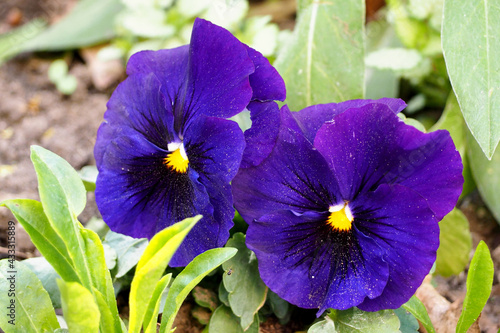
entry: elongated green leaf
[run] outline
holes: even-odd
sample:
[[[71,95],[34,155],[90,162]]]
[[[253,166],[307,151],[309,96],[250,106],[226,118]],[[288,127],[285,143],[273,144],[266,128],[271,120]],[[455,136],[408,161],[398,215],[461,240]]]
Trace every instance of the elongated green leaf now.
[[[99,330],[100,314],[98,306],[95,301],[94,297],[90,291],[80,284],[75,282],[64,282],[62,279],[57,281],[61,293],[63,314],[70,332],[75,333],[97,333]]]
[[[459,333],[466,332],[471,325],[476,321],[485,305],[491,293],[494,273],[494,267],[488,247],[483,241],[480,241],[470,265],[466,284],[467,290],[463,305],[463,309],[457,325],[456,332]]]
[[[43,210],[41,203],[37,201],[28,199],[17,199],[15,200],[8,200],[1,203],[1,205],[9,208],[15,217],[28,233],[33,243],[44,257],[47,259],[61,277],[67,281],[78,282],[79,279],[74,269],[72,260],[67,250],[65,243],[52,227]]]
[[[106,300],[102,294],[97,288],[93,288],[93,293],[95,301],[97,305],[100,316],[100,323],[101,331],[103,331],[111,333],[118,332],[122,332],[121,327],[120,320],[112,312]],[[118,322],[118,329],[116,329],[116,322]]]
[[[497,35],[500,30],[500,11],[496,2],[487,0],[465,0],[461,1],[445,0],[442,33],[442,45],[450,79],[468,126],[486,156],[491,159],[500,139],[500,40]]]
[[[245,236],[241,233],[236,233],[227,243],[228,246],[238,249],[237,255],[223,264],[223,267],[226,272],[223,276],[223,280],[224,286],[229,293],[228,299],[231,308],[234,314],[241,318],[241,327],[245,330],[251,325],[258,310],[264,305],[266,298],[268,289],[260,277],[257,260],[253,252],[246,247],[245,242]]]
[[[153,293],[146,311],[144,322],[144,333],[157,333],[157,321],[160,307],[161,297],[166,290],[171,279],[172,274],[171,273],[162,277],[158,282]]]
[[[497,222],[500,223],[500,197],[498,194],[498,190],[500,187],[500,150],[496,151],[491,160],[488,160],[483,154],[481,149],[470,133],[467,137],[469,164],[470,163],[472,174],[477,185],[482,198],[494,216]]]
[[[203,217],[199,215],[192,218],[188,218],[169,227],[163,230],[154,236],[149,243],[137,265],[135,275],[131,285],[130,298],[129,302],[130,306],[129,332],[139,332],[142,326],[150,299],[154,292],[156,286],[173,255],[190,230]]]
[[[307,106],[320,103],[340,102],[349,99],[362,98],[364,94],[364,32],[365,2],[360,0],[350,1],[310,1],[307,6],[305,0],[301,2],[298,20],[293,37],[280,53],[274,64],[284,79],[287,87],[287,103],[292,110],[297,111]]]
[[[176,277],[169,290],[165,304],[162,317],[162,321],[159,333],[170,332],[176,315],[186,297],[187,297],[193,288],[208,274],[220,265],[230,259],[236,254],[237,250],[233,248],[215,248],[207,251],[199,255],[191,261],[181,273]]]
[[[5,34],[0,35],[0,65],[12,57],[16,55],[21,52],[23,43],[33,38],[40,33],[45,30],[46,26],[46,21],[42,19],[36,19],[29,22],[18,28],[12,30]]]
[[[441,220],[439,223],[440,229],[440,245],[437,252],[436,265],[436,272],[441,275],[447,277],[452,275],[456,275],[463,271],[469,260],[469,255],[472,245],[472,240],[469,227],[469,222],[463,213],[459,210],[455,208]]]
[[[100,324],[104,325],[112,319],[113,326],[107,328],[107,332],[121,332],[121,326],[112,282],[110,273],[107,268],[104,256],[104,250],[102,244],[98,235],[91,230],[82,228],[80,231],[85,245],[85,253],[88,266],[92,276],[92,284],[94,289],[98,291],[96,295],[96,300],[98,305],[101,310],[102,318],[107,320]],[[106,317],[103,316],[106,311]]]
[[[426,309],[422,302],[415,296],[413,296],[409,301],[402,305],[402,308],[406,310],[415,316],[415,318],[419,320],[427,331],[429,333],[435,333],[435,330],[430,319]]]
[[[355,308],[341,311],[337,310],[333,310],[328,316],[334,322],[336,330],[340,333],[362,332],[371,333],[394,333],[399,332],[400,322],[396,314],[391,310],[384,310],[376,312],[365,312]]]
[[[80,0],[71,13],[39,35],[22,45],[22,51],[29,51],[40,50],[45,51],[64,50],[96,44],[110,39],[115,35],[114,30],[114,18],[124,8],[120,0],[109,0],[105,1],[97,0]]]
[[[82,180],[87,191],[95,191],[96,185],[96,181],[98,173],[97,167],[94,165],[87,165],[82,168],[79,172],[79,174]]]
[[[29,332],[50,332],[60,327],[59,326],[49,295],[43,288],[42,284],[35,274],[21,262],[13,262],[5,259],[0,261],[0,304],[2,304],[2,314],[0,317],[0,326],[6,333]]]
[[[76,216],[82,212],[85,206],[86,200],[86,192],[82,182],[76,171],[65,160],[53,153],[39,146],[31,146],[31,158],[37,174],[39,186],[39,193],[44,211],[50,223],[59,236],[65,243],[82,285],[91,291],[91,274],[87,263],[87,259],[85,253],[85,245],[80,233],[81,226],[77,220]]]

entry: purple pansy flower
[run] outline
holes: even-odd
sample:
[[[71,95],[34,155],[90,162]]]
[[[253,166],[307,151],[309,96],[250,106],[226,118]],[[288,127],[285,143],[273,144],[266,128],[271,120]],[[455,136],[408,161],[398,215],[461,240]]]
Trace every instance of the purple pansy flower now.
[[[367,311],[376,311],[388,308],[398,308],[412,296],[434,263],[439,242],[438,222],[453,208],[461,192],[463,180],[461,159],[448,132],[440,131],[425,134],[401,121],[397,115],[406,105],[398,99],[356,100],[342,103],[311,106],[297,113],[291,113],[285,105],[280,111],[274,102],[252,103],[249,107],[253,112],[254,127],[245,133],[247,140],[242,167],[232,182],[235,207],[249,224],[246,241],[258,258],[261,277],[270,289],[289,302],[305,308],[319,308],[318,316],[327,308],[346,309],[355,306]],[[271,130],[263,131],[266,126]]]
[[[285,96],[284,82],[276,71],[261,54],[240,42],[226,30],[201,19],[196,19],[190,45],[168,50],[139,52],[130,58],[127,68],[128,78],[118,86],[108,103],[104,121],[99,128],[94,152],[99,173],[96,185],[96,201],[104,220],[112,230],[135,237],[151,237],[160,230],[185,218],[200,214],[204,217],[191,231],[170,262],[171,266],[184,266],[197,255],[211,248],[223,246],[228,239],[234,213],[230,184],[239,167],[245,143],[243,133],[235,122],[226,119],[244,110],[251,101],[283,100]]]

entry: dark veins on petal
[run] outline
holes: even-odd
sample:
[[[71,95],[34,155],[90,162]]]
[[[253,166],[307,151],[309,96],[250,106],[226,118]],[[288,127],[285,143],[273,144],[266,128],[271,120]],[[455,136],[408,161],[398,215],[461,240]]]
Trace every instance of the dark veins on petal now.
[[[163,158],[160,156],[144,156],[139,158],[134,158],[133,162],[134,168],[133,172],[128,173],[129,180],[127,187],[130,192],[139,199],[134,205],[134,207],[142,204],[142,208],[155,207],[168,207],[172,210],[169,215],[178,219],[193,216],[195,212],[193,205],[194,193],[193,186],[189,177],[189,171],[186,173],[180,173],[173,170],[163,163]],[[175,191],[175,195],[170,194]]]
[[[309,278],[316,276],[327,267],[330,267],[330,280],[339,278],[343,280],[347,277],[349,266],[356,276],[358,264],[364,265],[364,260],[361,249],[352,229],[348,231],[339,231],[335,230],[326,222],[328,214],[326,212],[319,221],[311,221],[285,228],[283,232],[294,236],[288,237],[287,241],[288,245],[284,258],[290,261],[290,268],[296,268],[310,260],[309,267]]]

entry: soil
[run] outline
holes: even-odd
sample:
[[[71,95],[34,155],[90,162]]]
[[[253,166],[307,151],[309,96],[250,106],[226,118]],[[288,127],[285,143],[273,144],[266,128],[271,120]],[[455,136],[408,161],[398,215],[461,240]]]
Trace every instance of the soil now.
[[[63,157],[76,169],[94,163],[93,150],[97,129],[103,118],[107,100],[119,80],[103,90],[95,87],[89,66],[78,53],[64,55],[70,66],[70,73],[76,76],[78,83],[77,91],[69,97],[61,95],[48,79],[47,71],[51,62],[64,54],[24,54],[0,66],[0,200],[20,198],[38,199],[36,175],[30,160],[30,145],[40,145]],[[470,220],[474,249],[480,240],[485,240],[491,251],[495,265],[495,276],[492,294],[479,321],[481,332],[495,333],[500,327],[500,228],[485,206],[477,192],[473,192],[458,205]],[[58,0],[4,0],[0,6],[0,34],[5,32],[36,17],[44,17],[51,22],[62,16],[75,2]],[[466,270],[458,276],[447,278],[437,277],[432,282],[435,287],[429,290],[449,305],[449,311],[459,314],[465,293]],[[192,304],[186,303],[182,308],[176,321],[178,328],[176,332],[201,332],[202,327],[191,315]],[[294,319],[290,325],[281,325],[276,318],[268,318],[261,326],[262,333],[294,332],[307,329],[297,324],[300,320]],[[17,252],[19,259],[39,255],[23,229],[17,227]],[[7,222],[15,219],[7,209],[0,207],[0,258],[5,256]],[[92,216],[99,216],[93,197],[89,192],[87,209],[78,217],[85,224]],[[279,23],[283,26],[293,26],[294,12],[289,10]],[[260,14],[262,10],[262,3],[252,3],[252,10]],[[290,1],[284,0],[285,5],[290,7]],[[372,1],[378,7],[381,1]],[[374,10],[370,4],[366,10]],[[122,313],[127,313],[126,309],[122,308]]]

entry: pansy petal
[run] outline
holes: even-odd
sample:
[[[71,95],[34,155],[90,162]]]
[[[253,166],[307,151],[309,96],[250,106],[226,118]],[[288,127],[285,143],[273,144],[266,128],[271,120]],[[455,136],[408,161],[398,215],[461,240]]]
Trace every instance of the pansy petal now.
[[[324,159],[301,134],[300,129],[283,125],[289,122],[293,122],[293,118],[289,111],[282,109],[282,117],[279,137],[271,153],[262,163],[257,166],[239,170],[232,183],[235,206],[238,211],[249,224],[252,220],[275,210],[289,209],[299,212],[318,210],[323,211],[328,210],[328,207],[341,201],[335,179]]]
[[[290,211],[278,211],[262,217],[250,224],[247,234],[247,244],[256,254],[262,279],[273,291],[289,302],[304,308],[320,308],[318,315],[327,308],[346,309],[358,304],[367,296],[377,297],[383,291],[388,275],[388,269],[382,258],[383,251],[368,237],[361,235],[361,239],[353,234],[334,231],[326,222],[328,213],[307,212],[303,214],[295,214]]]
[[[220,224],[219,235],[215,239],[217,246],[223,246],[229,237],[229,230],[233,225],[234,210],[232,196],[229,184],[237,172],[245,144],[243,133],[237,124],[233,121],[212,117],[200,117],[186,129],[185,145],[190,167],[197,171],[199,175],[199,181],[205,186],[210,197],[210,201],[214,208],[213,218]]]
[[[255,68],[255,72],[250,75],[250,85],[252,86],[253,92],[252,100],[267,101],[275,100],[284,101],[286,97],[286,90],[284,81],[277,71],[261,53],[250,47],[246,46],[248,53],[254,64]]]
[[[363,310],[374,311],[390,308],[398,308],[412,296],[430,270],[436,258],[436,251],[439,245],[439,226],[434,214],[427,204],[426,200],[413,190],[400,185],[389,185],[385,184],[380,186],[373,192],[368,192],[358,197],[352,204],[355,224],[360,231],[374,240],[385,251],[384,260],[389,266],[389,280],[386,287],[380,296],[372,299],[367,299],[357,307]]]
[[[98,131],[98,139],[95,146],[94,151],[97,167],[100,168],[105,151],[111,140],[117,136],[126,135],[141,135],[152,143],[162,148],[166,148],[167,144],[174,140],[173,121],[173,116],[172,111],[168,106],[170,105],[162,92],[162,86],[156,77],[152,73],[136,75],[128,78],[119,85],[111,97],[107,105],[108,108],[104,116],[105,121],[101,125]]]
[[[338,180],[344,199],[351,201],[360,193],[374,190],[381,184],[401,184],[409,187],[427,199],[429,205],[440,219],[453,208],[460,194],[463,181],[461,160],[447,131],[440,131],[424,134],[413,127],[405,124],[384,104],[370,104],[357,109],[351,109],[336,116],[332,122],[324,124],[317,133],[314,145],[325,158]]]
[[[313,142],[317,132],[324,123],[332,120],[336,116],[351,108],[357,108],[374,103],[386,105],[390,110],[396,114],[403,110],[406,106],[405,102],[400,99],[388,98],[382,98],[377,100],[362,99],[358,100],[349,100],[344,102],[338,103],[321,104],[310,106],[294,114],[295,117],[300,125],[303,129],[305,135],[309,141]]]
[[[205,188],[198,180],[198,175],[195,171],[191,170],[184,174],[178,173],[170,169],[162,162],[167,153],[146,140],[139,136],[121,136],[112,141],[107,148],[103,158],[103,167],[97,178],[96,191],[96,201],[104,220],[113,231],[122,233],[135,237],[145,237],[150,238],[157,232],[174,223],[195,215],[199,212],[210,210],[210,202]]]
[[[247,108],[250,110],[250,114],[252,123],[252,127],[244,132],[246,144],[241,165],[240,168],[246,168],[260,164],[272,151],[277,140],[280,126],[280,111],[278,105],[274,102],[250,102]]]
[[[186,102],[184,106],[184,113],[187,122],[196,113],[219,117],[228,118],[244,110],[253,95],[248,76],[255,71],[253,63],[248,54],[245,46],[240,42],[228,31],[202,19],[196,19],[194,24],[189,53],[189,73],[186,88]]]

